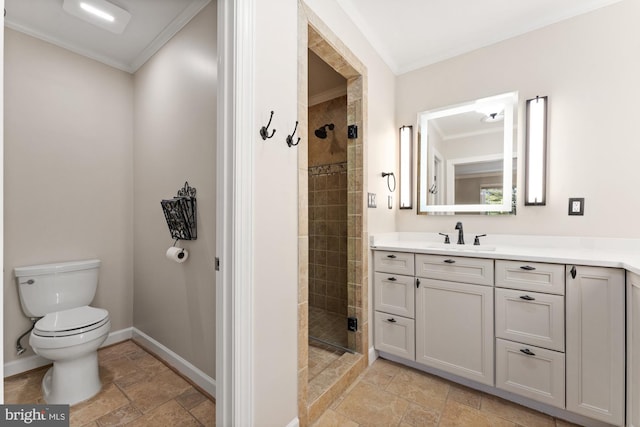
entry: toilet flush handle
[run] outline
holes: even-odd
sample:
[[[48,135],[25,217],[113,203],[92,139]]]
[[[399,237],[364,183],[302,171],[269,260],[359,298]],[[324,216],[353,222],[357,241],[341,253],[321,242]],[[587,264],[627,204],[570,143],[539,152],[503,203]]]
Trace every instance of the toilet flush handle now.
[[[33,285],[35,282],[35,280],[33,279],[29,279],[28,281],[20,283],[21,284]]]

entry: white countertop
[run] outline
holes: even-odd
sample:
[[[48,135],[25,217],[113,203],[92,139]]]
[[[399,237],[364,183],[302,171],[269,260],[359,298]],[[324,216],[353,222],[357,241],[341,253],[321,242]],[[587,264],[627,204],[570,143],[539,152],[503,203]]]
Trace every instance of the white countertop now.
[[[443,245],[444,238],[436,233],[398,232],[377,234],[370,237],[370,249],[381,250],[485,258],[515,260],[621,268],[640,275],[640,239],[542,236],[514,235],[491,235],[480,238],[481,246],[472,246],[476,233],[465,232],[465,246],[456,245],[457,233],[449,233],[451,245]]]

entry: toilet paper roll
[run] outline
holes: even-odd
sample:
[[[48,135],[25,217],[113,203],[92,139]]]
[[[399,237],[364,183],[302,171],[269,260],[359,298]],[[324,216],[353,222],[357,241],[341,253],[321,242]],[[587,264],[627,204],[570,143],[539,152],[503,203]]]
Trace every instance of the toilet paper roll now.
[[[188,257],[188,251],[185,249],[177,247],[171,247],[166,251],[166,256],[169,260],[174,261],[178,263],[182,263],[185,262]]]

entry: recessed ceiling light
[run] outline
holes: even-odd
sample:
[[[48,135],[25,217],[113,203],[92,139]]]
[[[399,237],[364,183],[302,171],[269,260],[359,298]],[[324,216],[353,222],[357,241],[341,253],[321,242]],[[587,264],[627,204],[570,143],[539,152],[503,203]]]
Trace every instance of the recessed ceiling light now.
[[[115,17],[102,10],[84,2],[80,2],[80,8],[91,14],[96,16],[109,22],[113,22],[115,21]]]
[[[116,34],[122,34],[128,23],[131,17],[130,13],[116,5],[105,0],[64,0],[63,9],[68,13],[87,22]]]

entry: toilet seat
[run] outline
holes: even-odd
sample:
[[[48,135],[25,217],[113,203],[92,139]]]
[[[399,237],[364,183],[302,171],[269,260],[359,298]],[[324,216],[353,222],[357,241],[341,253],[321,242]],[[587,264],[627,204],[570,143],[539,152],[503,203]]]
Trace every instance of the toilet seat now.
[[[86,306],[75,308],[47,314],[42,318],[36,322],[32,334],[37,336],[50,338],[76,336],[84,334],[102,327],[110,321],[108,311],[103,309]]]

